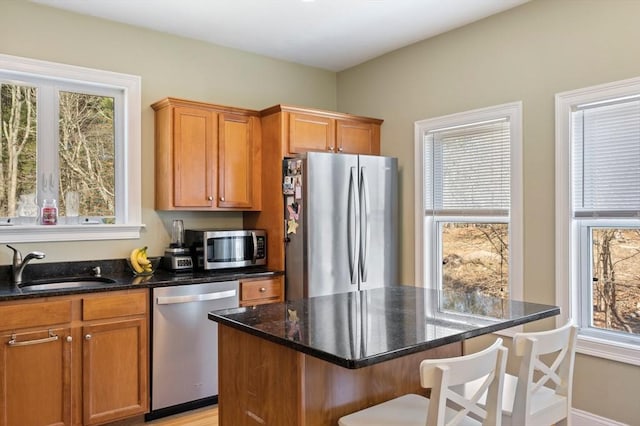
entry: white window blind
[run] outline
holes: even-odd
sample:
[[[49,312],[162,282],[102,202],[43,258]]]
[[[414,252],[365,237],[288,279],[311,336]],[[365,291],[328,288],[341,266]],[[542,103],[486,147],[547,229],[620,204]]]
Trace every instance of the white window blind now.
[[[574,190],[574,217],[619,217],[640,216],[640,99],[636,97],[601,103],[578,106],[572,114],[572,142],[574,153]]]
[[[425,214],[430,215],[469,215],[508,216],[510,204],[510,123],[505,118],[486,122],[429,131],[424,135],[424,142]]]

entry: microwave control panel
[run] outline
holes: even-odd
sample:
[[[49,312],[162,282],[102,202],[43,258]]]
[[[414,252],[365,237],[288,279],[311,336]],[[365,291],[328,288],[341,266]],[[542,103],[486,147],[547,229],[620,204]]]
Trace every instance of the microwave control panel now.
[[[257,242],[257,248],[256,253],[257,253],[256,257],[259,259],[264,259],[266,256],[266,241],[265,237],[259,236],[256,238]]]

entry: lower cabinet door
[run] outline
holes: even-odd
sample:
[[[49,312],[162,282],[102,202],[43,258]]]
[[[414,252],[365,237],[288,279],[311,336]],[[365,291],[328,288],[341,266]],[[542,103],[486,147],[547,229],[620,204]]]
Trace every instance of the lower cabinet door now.
[[[66,328],[56,328],[43,331],[2,335],[0,349],[0,426],[15,426],[71,425],[71,377],[70,360],[72,347],[70,329]]]
[[[129,319],[83,326],[83,413],[84,425],[100,424],[144,413],[148,410],[147,379],[147,320],[142,319]]]

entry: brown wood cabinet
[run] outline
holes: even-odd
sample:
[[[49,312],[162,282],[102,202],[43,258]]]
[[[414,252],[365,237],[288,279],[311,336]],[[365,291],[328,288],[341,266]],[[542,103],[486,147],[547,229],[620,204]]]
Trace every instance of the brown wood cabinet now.
[[[70,341],[71,333],[70,328],[51,327],[45,330],[29,332],[16,330],[15,333],[8,334],[2,333],[2,346],[0,346],[0,425],[5,426],[28,424],[49,425],[71,425],[71,372],[70,363],[72,346]]]
[[[283,105],[277,105],[262,111],[262,141],[263,145],[262,156],[262,191],[264,195],[261,212],[248,212],[244,214],[244,227],[248,229],[265,229],[268,234],[268,267],[277,270],[284,270],[285,266],[284,254],[285,244],[284,199],[282,195],[282,159],[311,151],[327,151],[332,152],[376,155],[380,155],[380,130],[383,120],[321,110]]]
[[[380,124],[369,122],[342,119],[337,121],[336,134],[338,151],[344,153],[376,155],[380,155]]]
[[[83,407],[83,423],[87,425],[100,424],[145,413],[148,407],[148,292],[145,290],[134,293],[122,293],[98,294],[83,298],[82,357],[83,370],[82,381]]]
[[[6,303],[0,304],[0,383],[0,426],[24,424],[53,425],[71,425],[71,356],[72,352],[71,319],[71,303],[67,301],[49,301],[40,303]]]
[[[282,302],[284,299],[284,293],[283,276],[276,276],[276,277],[265,279],[245,279],[240,281],[240,306],[254,306],[260,304]]]
[[[261,157],[261,124],[258,112],[249,110],[171,98],[166,98],[151,105],[155,112],[155,175],[156,209],[161,210],[260,210],[262,199],[260,181],[262,164]]]
[[[292,112],[288,113],[289,129],[287,155],[301,154],[310,151],[328,151],[333,152],[336,148],[335,119],[327,117]]]
[[[278,105],[262,111],[263,127],[274,126],[274,129],[265,129],[265,144],[275,144],[281,147],[281,157],[290,157],[310,151],[325,151],[337,153],[380,155],[380,128],[383,120],[328,111],[282,105]]]
[[[43,298],[0,303],[0,400],[0,426],[23,425],[90,425],[106,423],[145,413],[148,409],[148,290],[140,290]]]
[[[231,113],[220,113],[219,118],[218,163],[218,206],[224,208],[232,208],[252,210],[258,210],[261,206],[261,199],[260,180],[262,176],[260,122],[258,117]]]

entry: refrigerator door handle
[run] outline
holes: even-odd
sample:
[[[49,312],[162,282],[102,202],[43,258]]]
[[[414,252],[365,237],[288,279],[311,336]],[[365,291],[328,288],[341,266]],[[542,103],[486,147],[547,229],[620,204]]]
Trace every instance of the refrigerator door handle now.
[[[361,241],[360,246],[360,266],[361,282],[367,282],[368,270],[368,263],[371,234],[370,223],[369,219],[370,213],[370,201],[368,181],[366,175],[366,169],[363,165],[361,169],[360,199],[361,209],[360,236]]]
[[[359,250],[359,239],[357,234],[359,230],[359,219],[360,215],[359,202],[358,198],[355,193],[355,187],[357,183],[357,172],[356,167],[350,167],[350,173],[348,193],[347,230],[349,271],[352,285],[357,284],[358,272],[358,268],[356,262]]]

